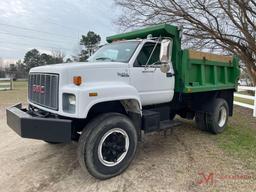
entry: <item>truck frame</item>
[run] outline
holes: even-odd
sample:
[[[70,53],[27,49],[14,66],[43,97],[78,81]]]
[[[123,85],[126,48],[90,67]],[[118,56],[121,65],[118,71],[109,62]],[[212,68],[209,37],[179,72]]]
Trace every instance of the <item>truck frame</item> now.
[[[28,86],[28,100],[29,104],[27,108],[23,108],[21,104],[17,104],[7,109],[7,125],[23,138],[27,138],[43,140],[50,144],[55,144],[73,141],[78,141],[78,158],[82,169],[88,170],[90,174],[99,179],[107,179],[118,175],[124,171],[132,161],[136,153],[137,146],[143,134],[169,129],[181,125],[181,121],[175,120],[176,115],[190,120],[194,119],[199,129],[217,134],[223,132],[228,122],[228,118],[233,112],[233,99],[240,72],[237,57],[219,55],[189,50],[181,50],[181,30],[177,27],[165,24],[161,24],[143,29],[116,35],[107,38],[108,44],[102,47],[85,63],[62,64],[32,68],[29,73]]]

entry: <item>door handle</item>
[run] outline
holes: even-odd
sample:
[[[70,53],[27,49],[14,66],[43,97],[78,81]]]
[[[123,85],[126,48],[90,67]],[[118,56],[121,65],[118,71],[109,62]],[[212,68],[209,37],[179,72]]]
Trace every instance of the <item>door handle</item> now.
[[[142,71],[142,73],[154,73],[156,71],[152,70],[146,70]]]

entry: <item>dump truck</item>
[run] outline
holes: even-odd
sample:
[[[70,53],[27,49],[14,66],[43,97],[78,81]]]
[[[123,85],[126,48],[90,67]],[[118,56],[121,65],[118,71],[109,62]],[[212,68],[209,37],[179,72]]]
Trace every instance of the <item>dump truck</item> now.
[[[107,179],[118,175],[126,169],[134,158],[139,141],[148,133],[167,130],[177,126],[182,126],[181,118],[194,120],[199,129],[216,134],[223,132],[228,122],[228,118],[233,112],[233,99],[240,72],[237,57],[213,54],[187,49],[181,49],[182,30],[178,27],[166,24],[162,24],[111,36],[106,39],[108,43],[99,49],[85,62],[77,62],[66,64],[59,64],[32,68],[29,73],[28,84],[28,106],[23,108],[21,103],[7,108],[7,125],[22,137],[26,138],[42,140],[50,144],[54,144],[78,141],[78,159],[82,169],[99,179]],[[180,116],[177,121],[176,116]]]

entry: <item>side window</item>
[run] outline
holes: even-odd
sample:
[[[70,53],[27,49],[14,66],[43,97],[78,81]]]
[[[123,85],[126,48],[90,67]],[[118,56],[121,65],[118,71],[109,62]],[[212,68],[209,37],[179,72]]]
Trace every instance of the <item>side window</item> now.
[[[142,67],[142,66],[146,65],[147,62],[155,46],[155,43],[145,43],[138,56],[134,64],[134,67]],[[160,48],[160,44],[158,44],[155,49],[148,63],[148,65],[151,65],[159,61]]]

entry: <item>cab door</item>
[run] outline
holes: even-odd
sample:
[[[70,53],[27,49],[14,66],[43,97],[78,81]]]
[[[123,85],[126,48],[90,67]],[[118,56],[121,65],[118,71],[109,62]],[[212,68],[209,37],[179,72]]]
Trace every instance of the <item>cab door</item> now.
[[[173,75],[174,73],[172,66],[170,70],[167,74],[160,71],[160,67],[153,66],[159,61],[160,47],[162,45],[158,44],[155,48],[156,42],[145,42],[134,60],[130,69],[130,82],[137,90],[139,94],[141,99],[142,105],[146,105],[157,104],[168,102],[172,100],[174,93],[174,84],[175,80]],[[150,57],[151,54],[151,59]]]

